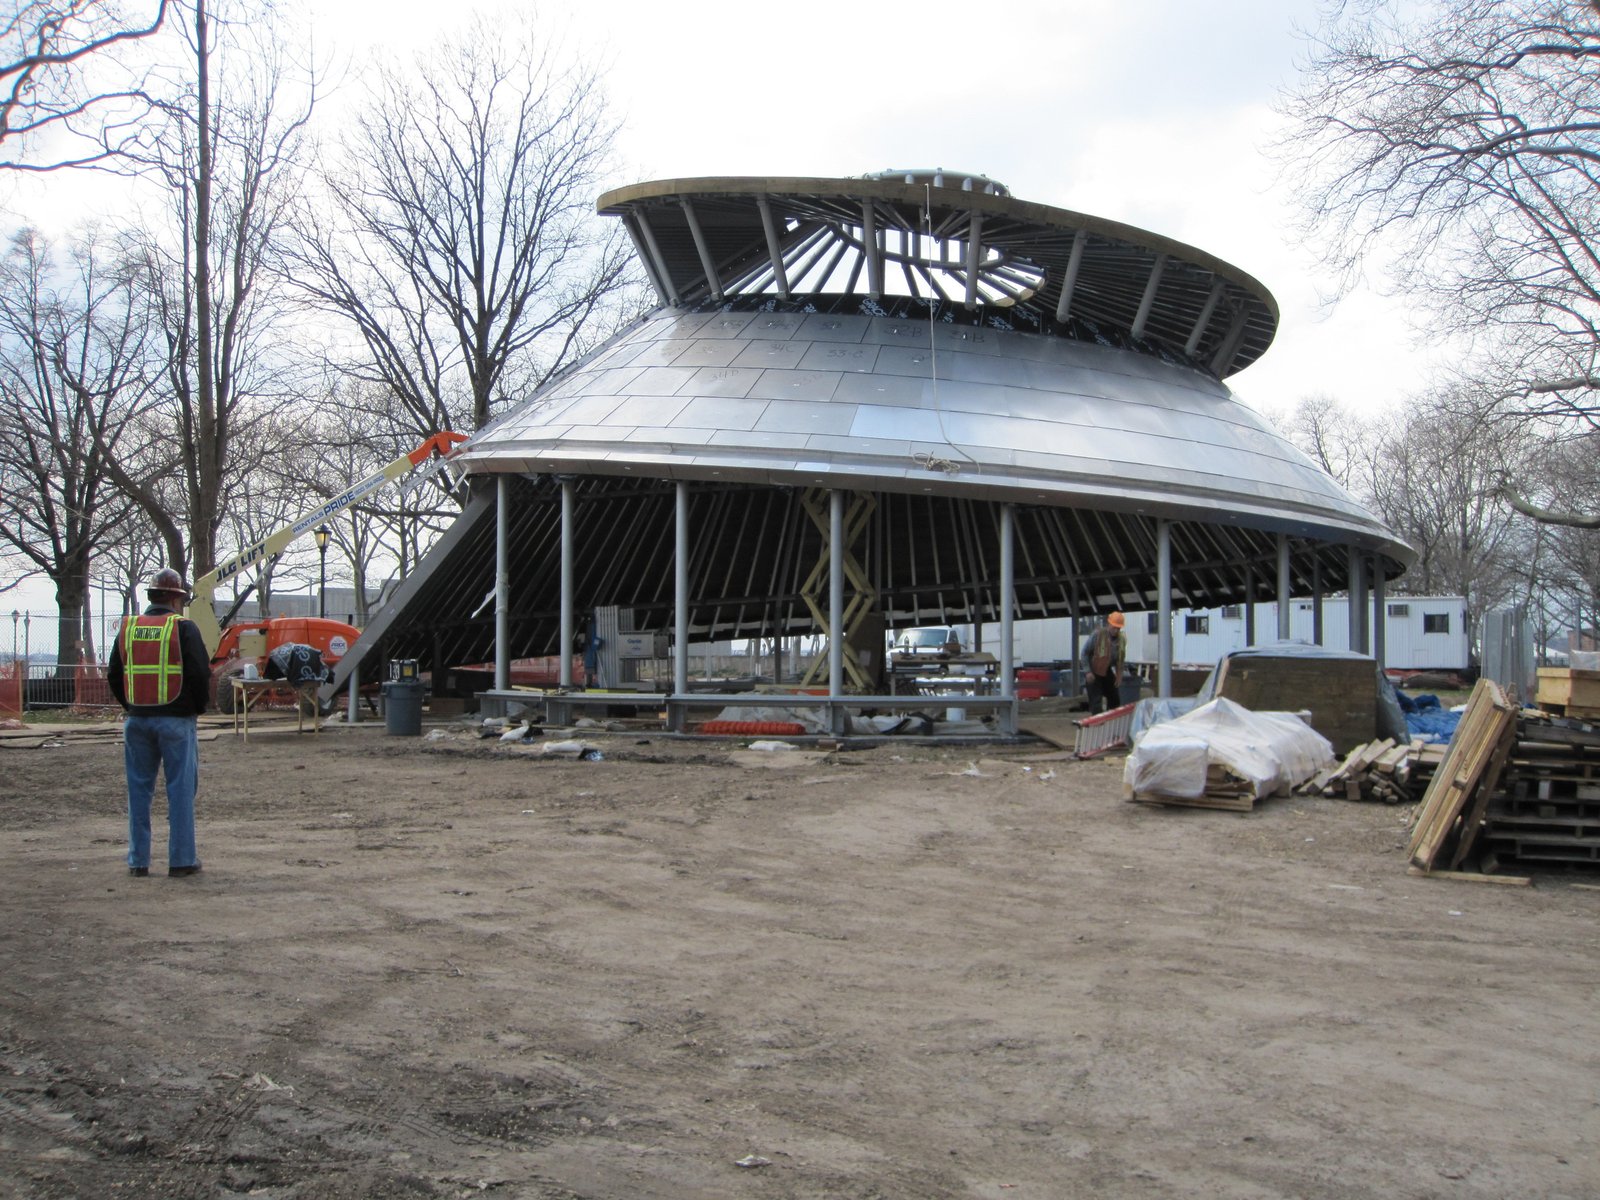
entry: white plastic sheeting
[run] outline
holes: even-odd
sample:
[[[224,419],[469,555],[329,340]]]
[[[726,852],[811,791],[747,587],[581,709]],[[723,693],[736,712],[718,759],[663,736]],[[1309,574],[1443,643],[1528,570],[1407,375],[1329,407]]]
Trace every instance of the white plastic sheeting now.
[[[1294,714],[1279,712],[1253,712],[1225,698],[1213,699],[1183,715],[1146,729],[1125,761],[1124,784],[1127,795],[1155,794],[1196,799],[1206,792],[1208,769],[1218,765],[1241,780],[1257,799],[1286,792],[1335,761],[1331,743]]]

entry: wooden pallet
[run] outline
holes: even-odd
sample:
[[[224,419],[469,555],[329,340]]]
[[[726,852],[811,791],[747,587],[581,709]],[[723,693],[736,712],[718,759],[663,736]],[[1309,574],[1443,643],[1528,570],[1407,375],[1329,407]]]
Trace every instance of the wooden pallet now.
[[[1424,796],[1407,850],[1411,862],[1427,872],[1437,865],[1453,870],[1459,868],[1476,840],[1486,808],[1516,741],[1518,711],[1495,682],[1481,678],[1474,688],[1461,721]]]
[[[1518,735],[1501,786],[1488,805],[1482,837],[1486,854],[1522,862],[1600,864],[1600,731],[1589,730],[1568,721],[1558,722],[1526,715],[1519,723]]]

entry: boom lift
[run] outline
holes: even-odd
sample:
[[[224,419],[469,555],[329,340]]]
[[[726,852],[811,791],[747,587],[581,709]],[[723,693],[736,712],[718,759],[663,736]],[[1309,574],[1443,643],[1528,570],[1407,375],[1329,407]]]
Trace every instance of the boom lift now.
[[[246,663],[253,663],[263,672],[269,653],[284,642],[315,646],[330,666],[340,659],[361,631],[346,623],[325,618],[287,617],[230,623],[225,630],[218,622],[214,601],[219,586],[257,563],[275,555],[328,518],[349,509],[379,489],[426,465],[437,471],[460,444],[468,440],[463,434],[448,431],[435,434],[418,446],[286,526],[244,548],[195,581],[192,598],[185,615],[200,627],[213,667],[216,708],[223,712],[232,711],[233,697],[232,677],[245,673]]]

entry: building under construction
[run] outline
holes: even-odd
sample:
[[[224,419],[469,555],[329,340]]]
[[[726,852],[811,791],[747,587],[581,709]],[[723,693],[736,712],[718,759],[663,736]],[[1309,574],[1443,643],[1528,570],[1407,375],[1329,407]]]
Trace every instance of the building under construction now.
[[[1252,277],[1197,249],[1112,221],[1022,200],[985,177],[941,171],[892,171],[860,178],[703,178],[640,183],[601,196],[599,211],[624,223],[661,305],[475,435],[455,459],[468,473],[467,507],[342,663],[336,687],[355,669],[371,680],[383,660],[416,658],[427,668],[555,655],[573,646],[595,609],[625,614],[611,637],[665,634],[675,666],[666,701],[688,693],[684,650],[690,642],[836,632],[814,699],[835,719],[883,690],[875,668],[887,628],[961,622],[986,629],[985,648],[1010,663],[1012,622],[1032,618],[1242,604],[1344,590],[1364,598],[1405,569],[1411,554],[1380,522],[1228,390],[1225,381],[1268,350],[1278,321],[1273,297]],[[1006,729],[1016,716],[1005,668],[991,704]]]

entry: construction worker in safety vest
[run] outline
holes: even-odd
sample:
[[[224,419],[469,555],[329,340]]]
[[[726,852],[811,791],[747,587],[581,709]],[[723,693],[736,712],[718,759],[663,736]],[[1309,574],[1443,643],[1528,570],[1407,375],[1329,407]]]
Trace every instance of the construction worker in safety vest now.
[[[148,606],[140,616],[126,620],[112,648],[108,677],[110,689],[125,711],[124,738],[129,830],[128,868],[131,876],[148,876],[151,857],[151,809],[158,770],[165,774],[168,823],[168,876],[192,876],[201,870],[195,835],[195,800],[198,778],[197,716],[206,710],[211,692],[210,662],[199,627],[179,614],[190,597],[190,589],[178,571],[164,567],[147,583]]]
[[[1083,644],[1080,657],[1085,673],[1088,708],[1091,715],[1121,706],[1120,685],[1126,654],[1126,640],[1123,632],[1125,621],[1124,615],[1118,611],[1111,613]]]

